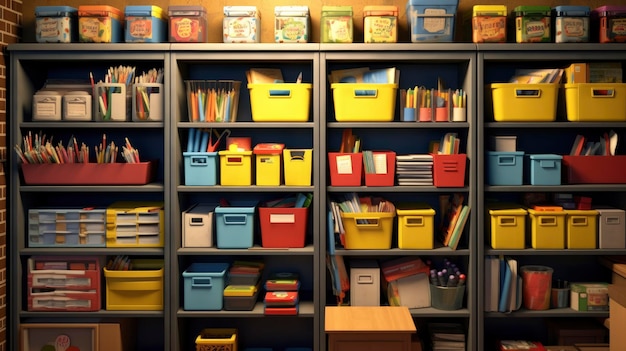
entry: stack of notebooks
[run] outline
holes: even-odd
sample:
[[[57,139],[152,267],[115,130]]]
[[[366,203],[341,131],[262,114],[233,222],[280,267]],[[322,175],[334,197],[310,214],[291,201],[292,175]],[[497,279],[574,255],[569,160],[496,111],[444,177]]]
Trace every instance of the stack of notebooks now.
[[[414,185],[433,186],[433,157],[429,154],[410,154],[406,155],[396,155],[396,172],[398,185]]]
[[[232,310],[236,311],[249,310],[253,310],[258,298],[259,290],[258,284],[264,265],[262,262],[250,261],[235,261],[229,269],[227,285],[224,290],[224,310]]]
[[[298,292],[300,285],[299,278],[296,273],[276,273],[269,277],[269,278],[265,283],[265,288],[266,292],[264,300],[264,313],[267,315],[297,315],[299,298]]]
[[[438,323],[434,322],[428,324],[428,328],[433,351],[448,351],[459,350],[466,351],[465,340],[465,329],[461,324],[455,323]]]

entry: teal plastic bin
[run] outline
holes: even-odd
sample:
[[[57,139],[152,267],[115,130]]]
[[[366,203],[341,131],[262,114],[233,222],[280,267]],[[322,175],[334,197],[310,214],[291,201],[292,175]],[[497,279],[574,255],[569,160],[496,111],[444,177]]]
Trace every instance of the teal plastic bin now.
[[[529,155],[530,161],[530,185],[561,185],[561,166],[562,156],[553,154],[535,154],[533,155]]]
[[[218,152],[183,152],[184,164],[184,173],[185,185],[194,185],[211,186],[217,184]]]
[[[227,263],[192,263],[182,274],[184,281],[184,310],[221,310],[223,307],[223,293],[225,286],[225,278],[226,272],[229,266]]]
[[[253,244],[254,221],[255,205],[249,206],[239,206],[237,205],[228,207],[218,206],[215,208],[216,224],[217,248],[224,249],[244,249],[251,248]]]
[[[524,152],[520,151],[510,152],[487,151],[487,184],[492,185],[523,185],[523,164]]]
[[[411,40],[413,43],[426,42],[452,42],[454,38],[455,20],[458,4],[458,0],[408,0],[406,8],[407,12],[407,20],[411,35]]]

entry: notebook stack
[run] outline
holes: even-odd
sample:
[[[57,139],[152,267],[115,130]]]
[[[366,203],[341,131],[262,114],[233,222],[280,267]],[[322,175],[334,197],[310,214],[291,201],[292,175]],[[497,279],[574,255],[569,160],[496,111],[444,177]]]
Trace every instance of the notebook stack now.
[[[298,315],[298,308],[299,296],[298,292],[300,285],[299,278],[296,273],[277,273],[269,277],[269,278],[265,283],[265,288],[266,292],[264,300],[264,313],[267,315]]]
[[[429,154],[411,154],[407,155],[396,155],[396,172],[398,185],[414,185],[433,186],[433,157]]]
[[[224,289],[224,310],[243,311],[253,310],[258,298],[259,290],[259,281],[264,265],[262,262],[250,261],[235,261],[228,271],[228,281],[227,285]]]

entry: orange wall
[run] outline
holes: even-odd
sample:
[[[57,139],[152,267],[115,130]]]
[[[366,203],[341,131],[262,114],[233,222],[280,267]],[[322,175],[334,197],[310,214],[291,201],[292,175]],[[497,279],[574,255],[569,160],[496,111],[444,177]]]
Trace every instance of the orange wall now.
[[[110,0],[106,1],[96,0],[36,0],[23,2],[24,28],[23,37],[25,42],[34,42],[35,6],[66,5],[76,7],[83,5],[104,4],[116,7],[123,11],[124,7],[128,5],[155,5],[165,9],[170,5],[203,5],[207,8],[209,33],[209,42],[222,42],[222,33],[221,28],[223,16],[223,7],[229,5],[256,5],[261,15],[261,41],[269,43],[274,42],[273,24],[274,14],[274,6],[281,5],[309,5],[311,21],[311,42],[319,42],[320,32],[319,24],[322,5],[352,5],[354,14],[354,42],[363,42],[362,27],[363,17],[362,8],[366,5],[396,5],[399,9],[398,23],[399,21],[398,42],[410,42],[409,31],[406,21],[406,0],[337,0],[324,2],[305,0],[265,0],[174,0],[170,1],[160,0],[132,0],[128,1],[120,0]],[[599,0],[563,0],[559,1],[551,0],[502,1],[486,0],[482,1],[470,0],[460,0],[456,23],[456,35],[457,41],[471,41],[471,13],[473,5],[506,4],[510,13],[514,7],[521,5],[548,5],[552,7],[560,5],[586,5],[592,8],[612,3]],[[614,5],[624,0],[614,0]],[[431,0],[436,4],[438,0]]]

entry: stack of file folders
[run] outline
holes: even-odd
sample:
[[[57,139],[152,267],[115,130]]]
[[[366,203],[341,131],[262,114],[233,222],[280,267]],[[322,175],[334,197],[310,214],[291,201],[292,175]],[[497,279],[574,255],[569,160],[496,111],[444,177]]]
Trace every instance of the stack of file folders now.
[[[257,301],[260,290],[258,284],[264,265],[262,262],[250,261],[235,261],[229,269],[227,285],[224,290],[224,310],[243,311],[253,310]]]
[[[433,185],[433,157],[429,154],[410,154],[406,155],[396,155],[396,172],[398,185],[421,185],[426,186]]]
[[[299,278],[296,273],[277,273],[272,275],[271,275],[265,283],[265,287],[266,293],[264,299],[264,313],[267,315],[298,315],[298,310],[299,296],[298,292],[300,285]]]

